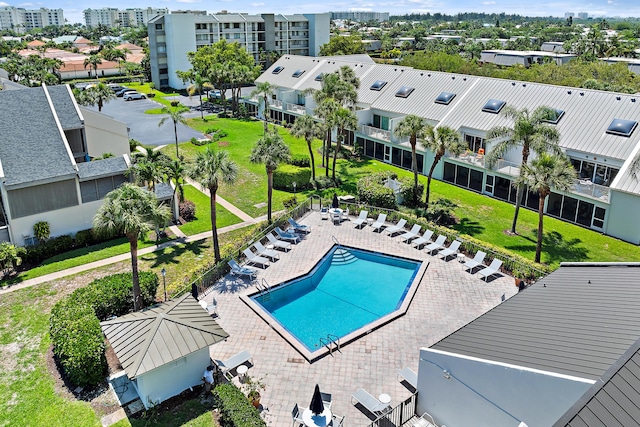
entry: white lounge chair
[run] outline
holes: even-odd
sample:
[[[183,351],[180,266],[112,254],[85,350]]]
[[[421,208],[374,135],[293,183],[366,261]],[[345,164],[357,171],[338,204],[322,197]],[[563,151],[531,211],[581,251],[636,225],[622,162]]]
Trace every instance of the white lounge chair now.
[[[386,214],[382,213],[380,213],[377,219],[371,226],[374,232],[377,231],[382,231],[382,227],[384,227],[385,226]]]
[[[310,231],[310,226],[297,223],[293,218],[288,218],[288,222],[293,228],[296,232],[300,232],[309,233]]]
[[[415,389],[417,389],[417,375],[414,371],[407,367],[408,368],[403,368],[402,370],[398,371],[398,376],[402,379],[399,381],[406,381],[409,385]]]
[[[459,248],[461,243],[459,240],[454,240],[449,246],[449,247],[445,249],[441,249],[439,252],[439,255],[443,260],[447,260],[450,256],[457,254]]]
[[[352,396],[352,402],[355,406],[355,403],[359,403],[374,415],[382,413],[389,408],[389,404],[383,403],[375,397],[362,388],[359,388]]]
[[[279,240],[272,233],[268,233],[266,236],[269,241],[270,244],[274,246],[274,248],[282,249],[288,252],[291,248],[291,243],[285,241]]]
[[[257,271],[251,267],[241,266],[233,259],[227,262],[231,269],[231,274],[238,276],[250,276],[248,277],[253,278],[257,275]]]
[[[434,232],[430,230],[425,230],[425,231],[421,237],[419,237],[411,242],[412,245],[418,249],[422,246],[430,242]]]
[[[257,255],[250,250],[250,248],[246,248],[243,252],[243,253],[247,258],[247,260],[249,263],[261,265],[263,269],[264,268],[269,265],[269,261],[267,258]]]
[[[390,236],[392,236],[404,230],[404,227],[406,223],[406,219],[400,219],[397,224],[394,225],[385,229],[385,232]]]
[[[431,415],[425,412],[419,419],[414,422],[412,426],[415,427],[438,427],[433,418]]]
[[[350,221],[349,216],[349,209],[348,207],[342,212],[341,221]]]
[[[250,353],[245,350],[223,361],[219,360],[215,360],[215,364],[219,367],[221,373],[231,381],[231,377],[230,372],[239,366],[248,362],[252,362],[252,357]]]
[[[430,254],[435,251],[443,248],[446,241],[446,236],[442,235],[439,235],[435,242],[432,243],[426,246],[425,250]]]
[[[468,260],[464,263],[463,268],[473,274],[473,270],[478,267],[483,265],[484,257],[485,259],[486,253],[481,250],[477,251],[473,259],[469,260]]]
[[[274,230],[276,234],[278,239],[283,240],[292,241],[292,242],[297,244],[297,243],[300,239],[301,238],[294,233],[289,233],[284,231],[278,227],[277,226]]]
[[[360,211],[358,218],[353,221],[354,224],[356,228],[357,228],[364,225],[367,221],[368,211],[361,210],[363,211]]]
[[[254,244],[254,248],[255,247],[259,256],[263,256],[268,258],[272,261],[274,261],[279,258],[279,254],[275,251],[274,250],[265,248],[259,241],[255,243]]]
[[[320,215],[322,220],[330,218],[329,217],[329,213],[328,208],[324,207],[322,207],[320,211]]]
[[[488,281],[488,278],[498,273],[503,261],[496,258],[494,258],[490,265],[487,267],[478,271],[479,275],[483,276],[485,281]]]
[[[405,243],[409,243],[410,241],[418,236],[421,230],[421,226],[418,224],[414,224],[414,225],[410,231],[404,233],[404,234],[400,235],[400,238],[403,239]]]

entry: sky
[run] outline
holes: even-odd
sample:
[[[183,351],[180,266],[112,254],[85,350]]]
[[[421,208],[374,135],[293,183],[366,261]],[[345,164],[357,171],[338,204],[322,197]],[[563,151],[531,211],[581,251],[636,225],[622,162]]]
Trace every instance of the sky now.
[[[539,0],[531,3],[521,0],[338,0],[321,1],[317,0],[298,1],[284,0],[123,0],[48,0],[44,2],[10,2],[0,0],[0,6],[12,6],[30,9],[37,9],[42,7],[63,9],[65,18],[71,23],[79,22],[84,23],[82,11],[88,8],[112,7],[121,9],[154,7],[167,8],[171,10],[205,10],[209,13],[215,13],[224,10],[234,13],[244,12],[252,14],[263,13],[280,13],[284,14],[305,13],[319,13],[331,11],[365,11],[388,12],[394,15],[409,13],[437,13],[454,14],[460,12],[476,12],[518,14],[526,16],[553,16],[564,17],[565,12],[585,12],[594,17],[640,17],[640,0],[595,0],[591,1],[571,0]]]

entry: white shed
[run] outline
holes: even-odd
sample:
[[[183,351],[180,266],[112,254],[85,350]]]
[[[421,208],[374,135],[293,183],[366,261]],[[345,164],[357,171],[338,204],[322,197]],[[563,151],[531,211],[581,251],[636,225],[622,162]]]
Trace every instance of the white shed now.
[[[159,304],[143,311],[129,314],[112,320],[101,322],[102,329],[120,362],[126,374],[135,388],[146,409],[179,394],[186,389],[202,384],[203,371],[210,363],[209,346],[225,339],[229,336],[189,293],[177,299]]]

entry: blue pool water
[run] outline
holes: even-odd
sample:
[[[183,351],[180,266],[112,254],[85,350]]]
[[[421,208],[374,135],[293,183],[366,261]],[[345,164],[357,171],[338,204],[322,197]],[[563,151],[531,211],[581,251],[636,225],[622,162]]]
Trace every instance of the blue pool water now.
[[[407,292],[420,266],[419,262],[369,252],[355,249],[334,247],[314,268],[308,275],[286,282],[272,290],[269,296],[253,296],[254,301],[263,307],[267,312],[311,351],[318,349],[320,338],[325,338],[330,334],[341,338],[350,333],[396,310],[400,307]]]

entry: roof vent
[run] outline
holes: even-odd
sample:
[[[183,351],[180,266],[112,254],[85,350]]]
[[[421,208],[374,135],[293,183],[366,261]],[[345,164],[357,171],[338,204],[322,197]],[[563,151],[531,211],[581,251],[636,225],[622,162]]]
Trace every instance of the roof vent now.
[[[517,84],[514,82],[512,82],[512,86],[515,86]]]
[[[634,103],[636,102],[636,98],[631,98],[631,102]]]
[[[427,74],[428,77],[432,77],[431,76],[430,72],[429,74]]]
[[[584,96],[584,92],[580,92],[580,96]]]
[[[619,97],[618,95],[616,98],[617,101],[620,101],[621,99],[620,95]]]
[[[463,81],[466,81],[468,79],[465,77],[463,77]]]
[[[452,76],[452,80],[455,80],[455,76]]]
[[[566,92],[570,95],[572,94],[572,91],[571,92],[570,90]]]
[[[522,86],[525,87],[528,85],[525,83],[523,83]]]
[[[425,74],[421,72],[420,75],[421,76],[423,76]]]

